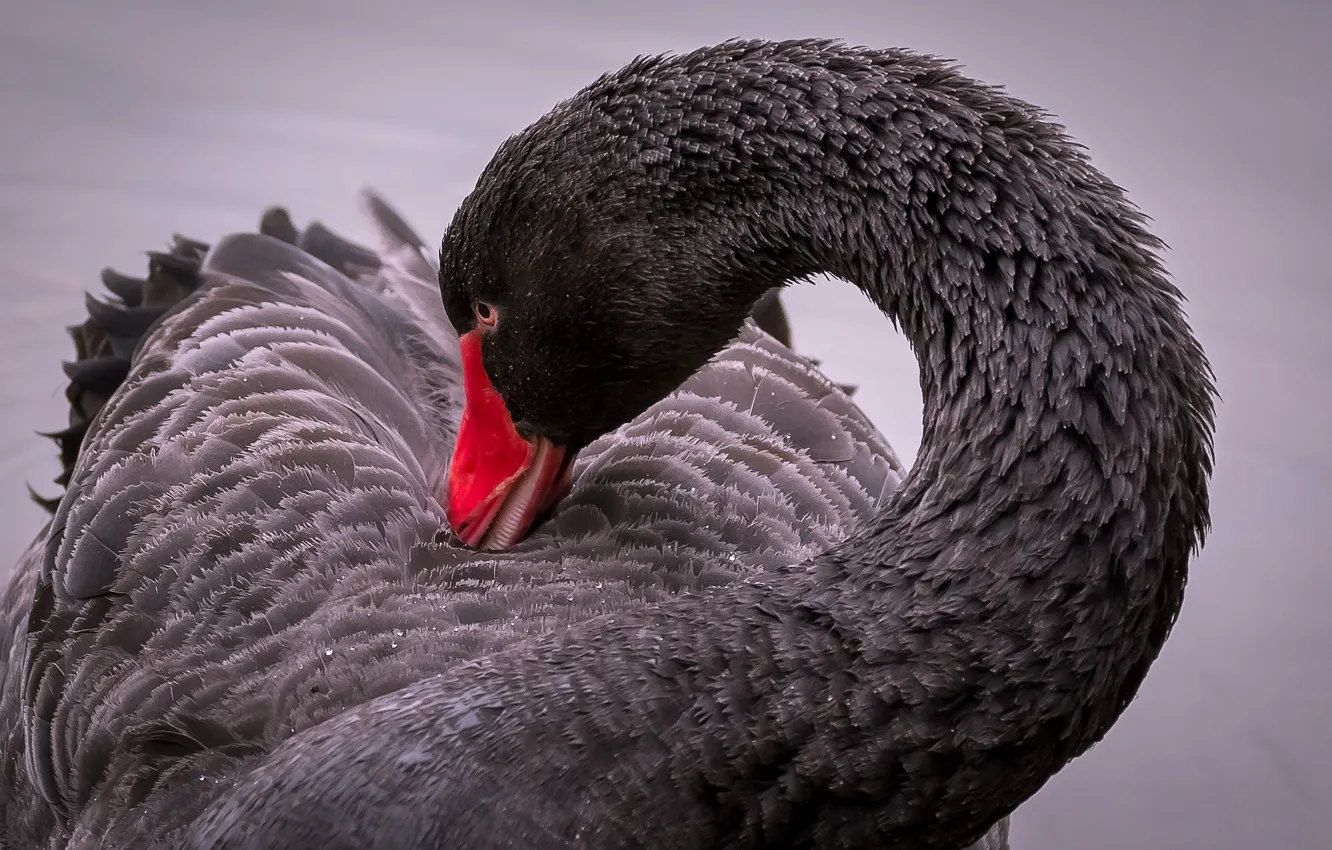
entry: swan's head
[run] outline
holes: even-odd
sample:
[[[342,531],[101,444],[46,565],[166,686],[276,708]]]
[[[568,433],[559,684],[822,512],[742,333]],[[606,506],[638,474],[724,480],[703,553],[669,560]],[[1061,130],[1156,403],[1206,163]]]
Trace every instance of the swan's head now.
[[[451,468],[446,510],[455,531],[469,544],[500,548],[519,539],[562,493],[572,457],[595,439],[628,422],[677,388],[737,334],[748,312],[774,281],[717,272],[721,213],[671,191],[670,172],[654,170],[635,149],[597,143],[545,121],[505,145],[484,172],[475,190],[461,205],[442,242],[440,289],[448,315],[462,338],[467,402]]]

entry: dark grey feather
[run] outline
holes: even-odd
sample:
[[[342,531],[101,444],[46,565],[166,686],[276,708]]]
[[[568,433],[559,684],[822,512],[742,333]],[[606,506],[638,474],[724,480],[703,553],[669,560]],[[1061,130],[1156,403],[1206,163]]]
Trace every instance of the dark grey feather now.
[[[389,247],[418,256],[354,282],[325,261],[352,258],[364,274],[364,254],[325,238],[291,240],[321,251],[322,260],[276,237],[240,233],[219,241],[192,271],[204,284],[180,291],[137,348],[129,380],[98,411],[46,541],[39,540],[17,569],[5,597],[3,728],[7,759],[0,834],[29,847],[170,846],[210,800],[284,741],[348,709],[567,623],[724,584],[825,549],[850,533],[901,479],[902,465],[859,410],[811,366],[752,325],[675,394],[580,454],[573,491],[546,524],[510,553],[475,553],[441,542],[440,493],[460,409],[457,338],[437,303],[417,297],[435,283],[405,271],[430,267],[395,214],[380,217]]]

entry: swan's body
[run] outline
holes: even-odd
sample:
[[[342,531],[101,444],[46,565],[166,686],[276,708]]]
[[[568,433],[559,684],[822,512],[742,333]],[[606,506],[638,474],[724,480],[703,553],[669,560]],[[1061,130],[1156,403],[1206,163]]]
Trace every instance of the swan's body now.
[[[24,556],[4,597],[0,679],[6,752],[0,847],[167,847],[214,796],[281,741],[348,707],[563,624],[743,577],[764,567],[821,550],[842,537],[900,482],[901,465],[860,412],[809,365],[753,327],[670,399],[580,455],[573,492],[554,520],[513,553],[481,555],[434,542],[443,526],[438,492],[458,416],[457,338],[445,319],[418,241],[381,206],[378,219],[389,243],[384,269],[355,283],[310,254],[257,234],[228,237],[207,254],[201,288],[190,296],[203,246],[181,241],[174,256],[158,257],[147,304],[134,293],[135,310],[183,299],[138,350],[126,388],[110,400],[76,464],[50,534]],[[299,244],[341,267],[368,269],[380,260],[313,228]],[[93,392],[86,358],[69,394],[76,413]],[[105,324],[123,329],[124,314],[92,307]],[[680,568],[701,556],[719,563],[699,573]],[[42,618],[53,594],[76,603]],[[173,269],[181,290],[160,294]]]
[[[812,557],[754,557],[745,581],[699,516],[732,517],[735,534],[757,526],[755,503],[722,487],[696,501],[683,481],[643,483],[636,460],[614,468],[640,485],[637,520],[657,506],[675,518],[645,535],[680,534],[677,552],[621,540],[611,558],[534,537],[513,552],[481,558],[432,543],[443,461],[417,438],[447,419],[427,377],[391,365],[441,353],[400,333],[346,336],[333,322],[355,303],[382,330],[383,304],[291,280],[214,284],[162,326],[89,438],[45,548],[23,651],[11,651],[6,717],[24,709],[9,761],[24,835],[73,835],[70,846],[141,844],[165,818],[183,818],[183,848],[778,846],[952,850],[974,841],[1106,733],[1132,698],[1178,616],[1190,556],[1206,531],[1214,387],[1140,213],[1040,111],[926,57],[813,42],[745,42],[637,62],[596,82],[502,147],[451,224],[441,252],[440,284],[469,378],[464,420],[486,399],[487,424],[454,454],[500,486],[492,437],[575,451],[643,413],[726,346],[770,286],[824,270],[852,280],[901,326],[920,358],[927,427],[916,467],[867,524]],[[190,342],[223,331],[225,306],[276,298],[290,303],[245,341]],[[231,361],[250,346],[257,361],[288,348],[263,397],[243,394]],[[566,537],[599,524],[573,494],[548,526]],[[400,440],[379,433],[373,416],[405,407],[420,419]],[[247,277],[264,246],[233,241],[213,250],[219,272],[244,255]],[[449,516],[467,517],[485,492],[448,483]],[[238,394],[266,409],[260,422],[218,417]],[[365,701],[338,713],[313,683]],[[489,617],[490,627],[430,630],[422,625]],[[172,500],[219,492],[202,516]],[[283,430],[294,418],[320,422],[317,434]],[[746,477],[752,459],[713,473]],[[260,533],[276,517],[292,517],[280,534]],[[422,668],[474,657],[425,679]],[[222,775],[210,801],[196,789]],[[257,449],[256,432],[284,438]],[[268,255],[265,276],[287,262]]]

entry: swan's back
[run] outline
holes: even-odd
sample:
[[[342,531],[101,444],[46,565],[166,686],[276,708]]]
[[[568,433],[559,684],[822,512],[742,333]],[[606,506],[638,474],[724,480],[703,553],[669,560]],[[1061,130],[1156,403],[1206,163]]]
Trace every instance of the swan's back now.
[[[223,239],[204,258],[201,286],[184,286],[134,354],[129,376],[92,419],[48,532],[24,557],[3,598],[3,730],[6,754],[0,829],[15,846],[121,847],[171,839],[220,789],[282,741],[352,706],[566,623],[735,580],[766,566],[804,556],[844,537],[900,479],[901,465],[855,404],[804,360],[750,325],[712,364],[637,420],[588,447],[575,468],[575,488],[549,521],[513,551],[481,554],[453,546],[438,502],[459,410],[457,339],[443,315],[419,240],[386,212],[379,217],[388,248],[378,257],[334,238],[315,250],[344,271],[277,237],[244,233]]]

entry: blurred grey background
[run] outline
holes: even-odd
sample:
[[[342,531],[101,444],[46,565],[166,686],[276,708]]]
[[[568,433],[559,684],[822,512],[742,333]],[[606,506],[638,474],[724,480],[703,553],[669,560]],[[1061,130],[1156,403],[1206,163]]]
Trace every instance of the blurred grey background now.
[[[61,326],[81,319],[83,290],[95,290],[104,264],[139,274],[145,249],[161,247],[173,231],[208,240],[255,223],[263,205],[278,201],[354,236],[368,236],[352,202],[355,189],[368,183],[385,192],[425,234],[438,235],[498,143],[590,80],[641,53],[686,49],[735,36],[833,36],[860,43],[906,46],[959,59],[972,73],[1054,111],[1149,214],[1172,249],[1168,259],[1218,374],[1221,392],[1213,535],[1194,568],[1182,619],[1136,703],[1103,743],[1062,773],[1015,816],[1014,846],[1020,850],[1254,850],[1326,850],[1332,765],[1332,564],[1324,528],[1332,526],[1332,342],[1325,328],[1332,313],[1332,2],[1317,0],[850,2],[696,2],[363,0],[135,0],[5,4],[0,18],[0,443],[0,564],[9,565],[38,529],[43,515],[27,501],[24,482],[53,493],[54,447],[32,434],[64,422],[59,361],[72,353]],[[821,358],[834,379],[862,384],[860,402],[909,462],[920,436],[920,402],[914,363],[905,345],[850,286],[801,286],[790,294],[797,348]]]

